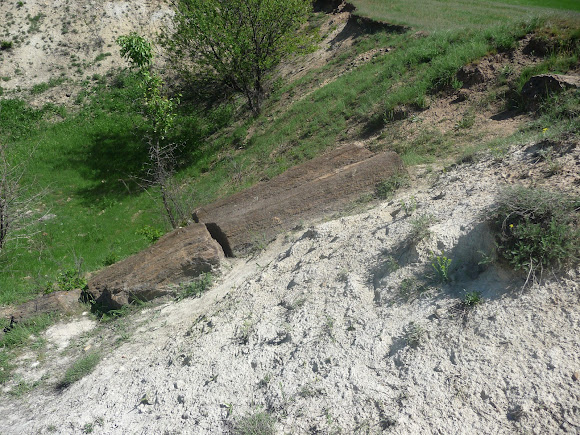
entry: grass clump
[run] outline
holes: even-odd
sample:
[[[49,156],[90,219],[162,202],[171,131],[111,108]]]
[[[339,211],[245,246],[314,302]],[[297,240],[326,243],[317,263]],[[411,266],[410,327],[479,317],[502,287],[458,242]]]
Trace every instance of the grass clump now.
[[[233,433],[236,435],[271,435],[275,434],[275,429],[276,419],[266,412],[262,411],[253,414],[249,414],[243,417],[238,418],[235,423]]]
[[[472,308],[482,303],[484,300],[480,291],[472,291],[466,293],[462,301],[462,304],[464,308]]]
[[[544,268],[558,269],[566,265],[577,263],[580,257],[580,221],[578,212],[580,208],[580,197],[538,189],[520,187],[510,188],[503,192],[494,211],[490,216],[498,232],[497,241],[497,247],[499,256],[504,259],[516,270],[524,270],[528,272],[528,278]]]
[[[87,355],[73,363],[65,373],[65,374],[58,386],[60,389],[65,388],[71,385],[81,379],[85,376],[92,372],[99,362],[101,358],[100,354],[98,352],[94,352]]]
[[[213,277],[211,273],[205,273],[192,282],[185,284],[181,285],[181,290],[177,298],[179,300],[191,297],[195,298],[199,297],[212,285]]]
[[[407,173],[398,173],[393,175],[387,179],[380,182],[376,185],[375,189],[375,193],[378,198],[383,200],[390,199],[394,195],[395,191],[401,188],[409,185],[409,179]]]

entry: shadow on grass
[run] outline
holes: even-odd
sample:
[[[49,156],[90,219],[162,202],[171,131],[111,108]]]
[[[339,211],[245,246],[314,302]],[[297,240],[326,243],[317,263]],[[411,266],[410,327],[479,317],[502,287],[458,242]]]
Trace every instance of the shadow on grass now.
[[[146,176],[148,156],[147,146],[140,138],[144,136],[144,130],[129,129],[106,132],[98,132],[92,135],[89,145],[84,153],[76,153],[68,156],[68,163],[77,167],[80,174],[85,180],[90,180],[90,185],[78,189],[77,194],[89,205],[102,198],[119,199],[126,196],[138,194],[142,191]]]

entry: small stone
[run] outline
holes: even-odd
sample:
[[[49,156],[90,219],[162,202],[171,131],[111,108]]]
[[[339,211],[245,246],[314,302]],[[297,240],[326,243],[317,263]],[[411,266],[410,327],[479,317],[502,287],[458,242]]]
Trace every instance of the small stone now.
[[[187,412],[181,415],[183,416],[181,418],[185,420],[189,418],[189,414]]]
[[[179,404],[183,404],[185,403],[185,399],[183,395],[178,395],[177,398],[177,400]]]
[[[573,373],[572,378],[575,381],[579,381],[580,379],[580,372],[577,371]]]

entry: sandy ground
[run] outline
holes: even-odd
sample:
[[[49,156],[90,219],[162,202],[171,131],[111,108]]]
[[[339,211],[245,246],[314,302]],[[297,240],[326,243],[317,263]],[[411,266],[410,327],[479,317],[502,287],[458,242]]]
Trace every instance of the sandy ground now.
[[[281,236],[256,257],[227,260],[215,285],[200,298],[162,304],[122,319],[129,327],[126,339],[107,353],[94,372],[64,390],[55,390],[56,381],[75,355],[101,348],[110,350],[102,332],[109,324],[95,326],[91,333],[91,320],[81,315],[76,334],[57,331],[71,327],[69,323],[55,326],[45,334],[52,349],[42,363],[33,358],[23,363],[23,376],[45,379],[34,392],[14,398],[5,395],[0,408],[0,434],[79,433],[88,428],[100,434],[229,433],[240,418],[263,410],[276,417],[276,433],[513,434],[579,433],[580,425],[580,329],[579,270],[570,270],[522,290],[524,278],[496,263],[481,265],[482,258],[493,251],[493,238],[483,218],[500,189],[512,183],[553,185],[578,173],[580,149],[577,143],[561,155],[563,170],[547,179],[534,156],[535,144],[514,148],[502,159],[489,157],[437,174],[418,170],[415,187],[360,214],[333,219]],[[443,254],[452,259],[451,284],[437,284],[432,278],[432,258]],[[480,291],[485,301],[472,310],[461,309],[458,304],[467,291]],[[417,239],[412,233],[423,216],[429,216],[428,235]]]

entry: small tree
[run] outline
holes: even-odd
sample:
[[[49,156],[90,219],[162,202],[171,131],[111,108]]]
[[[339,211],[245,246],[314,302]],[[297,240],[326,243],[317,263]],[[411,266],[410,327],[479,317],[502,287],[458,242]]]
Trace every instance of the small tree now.
[[[148,132],[146,138],[149,148],[149,159],[150,165],[149,176],[152,183],[160,187],[162,203],[167,216],[173,228],[177,227],[182,213],[175,196],[175,192],[170,187],[170,179],[174,172],[176,159],[175,154],[178,145],[168,140],[168,135],[174,124],[177,101],[166,96],[163,89],[163,81],[159,75],[153,72],[152,68],[153,58],[152,44],[144,38],[135,33],[118,37],[117,42],[121,48],[121,55],[130,61],[131,65],[137,68],[142,80],[143,98],[143,116],[147,122]]]
[[[235,90],[243,93],[247,99],[251,111],[256,115],[260,113],[265,93],[265,82],[267,75],[285,56],[296,51],[302,42],[297,31],[306,20],[311,7],[311,0],[179,0],[175,21],[176,32],[170,37],[166,38],[167,45],[176,57],[189,56],[197,67]]]

